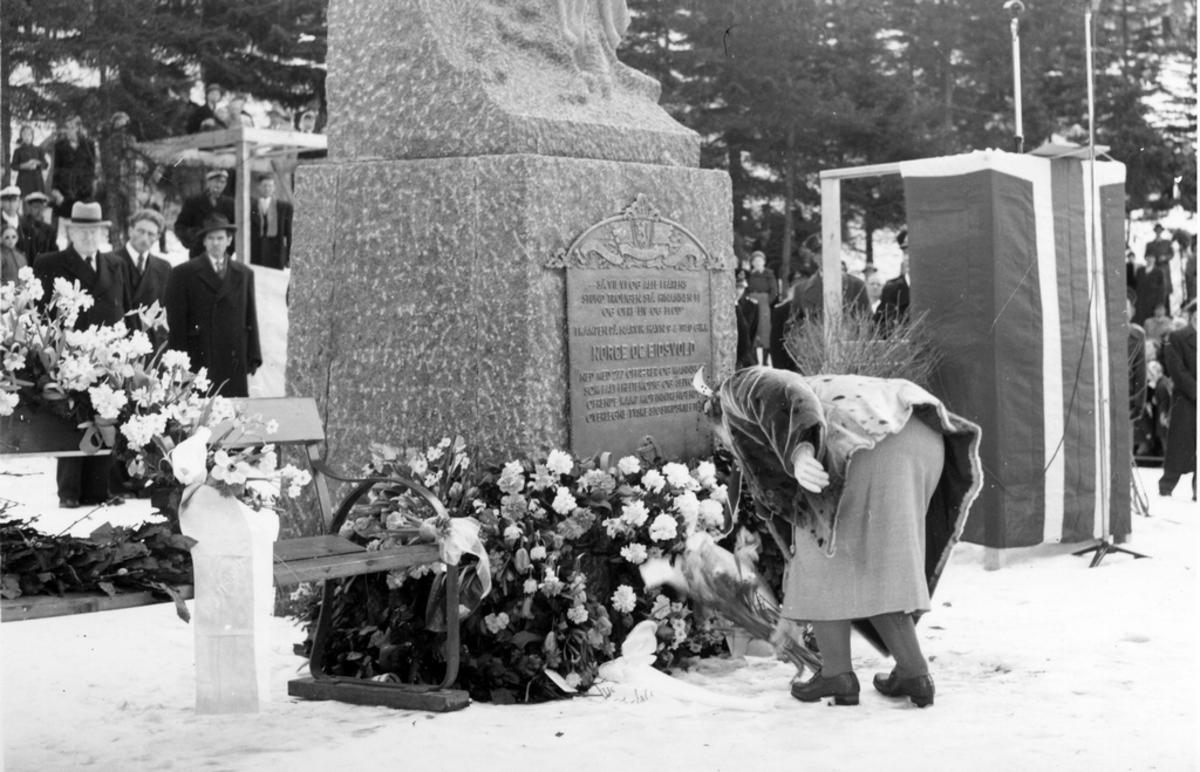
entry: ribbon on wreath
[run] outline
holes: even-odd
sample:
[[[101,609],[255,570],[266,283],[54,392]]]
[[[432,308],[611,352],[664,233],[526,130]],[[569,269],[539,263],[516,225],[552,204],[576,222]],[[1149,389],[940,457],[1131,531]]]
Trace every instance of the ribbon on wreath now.
[[[441,515],[423,521],[420,530],[421,536],[437,541],[441,561],[447,565],[460,566],[464,555],[473,555],[478,561],[461,569],[459,580],[459,594],[460,618],[464,618],[476,610],[491,588],[491,573],[488,555],[480,537],[481,523],[473,517],[452,517]],[[445,607],[446,581],[443,572],[435,580],[429,596],[426,612],[426,628],[433,631],[442,631],[446,630]]]

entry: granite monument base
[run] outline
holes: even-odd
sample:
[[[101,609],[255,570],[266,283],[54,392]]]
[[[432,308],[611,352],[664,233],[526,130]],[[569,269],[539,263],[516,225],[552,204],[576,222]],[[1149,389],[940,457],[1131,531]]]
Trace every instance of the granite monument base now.
[[[732,372],[736,347],[730,183],[724,172],[682,167],[516,154],[454,158],[350,162],[300,168],[297,182],[287,381],[289,394],[315,397],[327,421],[328,455],[345,469],[368,459],[369,443],[418,444],[457,434],[488,451],[507,454],[536,453],[570,446],[565,271],[545,265],[591,225],[619,213],[643,193],[665,217],[686,227],[727,268],[712,272],[712,367],[720,374]]]

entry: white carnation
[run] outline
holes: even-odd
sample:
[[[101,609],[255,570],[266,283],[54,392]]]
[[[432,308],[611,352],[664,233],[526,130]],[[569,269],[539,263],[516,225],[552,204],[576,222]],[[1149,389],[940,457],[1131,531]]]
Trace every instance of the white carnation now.
[[[651,525],[649,532],[650,538],[655,541],[664,541],[674,538],[677,534],[677,523],[674,517],[664,513],[657,516]]]
[[[569,454],[560,450],[555,449],[551,451],[547,459],[546,466],[549,471],[555,474],[569,474],[573,467],[573,460]]]
[[[628,544],[620,550],[620,555],[627,561],[635,565],[639,565],[645,561],[649,555],[646,547],[640,543]]]
[[[648,518],[649,512],[643,501],[639,500],[634,500],[624,505],[622,509],[621,519],[633,527],[639,527],[645,523]]]
[[[630,585],[621,584],[613,594],[611,598],[611,602],[614,610],[623,613],[631,613],[635,607],[637,598],[636,593]]]
[[[618,465],[618,470],[625,475],[631,475],[640,471],[640,462],[635,456],[627,456],[619,460]]]
[[[643,475],[641,483],[642,487],[648,491],[657,492],[661,491],[666,483],[665,478],[657,470],[651,469]]]
[[[558,486],[556,497],[552,503],[552,508],[558,513],[562,515],[570,514],[577,506],[576,500],[567,487],[562,486]]]
[[[699,515],[701,524],[706,528],[719,528],[724,525],[725,517],[724,508],[721,503],[710,498],[699,503]]]

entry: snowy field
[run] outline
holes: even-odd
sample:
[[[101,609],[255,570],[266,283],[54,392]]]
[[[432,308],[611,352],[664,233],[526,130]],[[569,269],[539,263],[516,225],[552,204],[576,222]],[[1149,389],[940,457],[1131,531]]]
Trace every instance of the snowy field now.
[[[385,769],[458,770],[767,770],[973,771],[1070,770],[1197,770],[1197,505],[1190,500],[1190,485],[1180,484],[1173,499],[1151,495],[1151,518],[1135,517],[1130,548],[1152,556],[1148,561],[1110,554],[1095,570],[1063,544],[1005,552],[1000,571],[984,571],[984,551],[961,544],[944,575],[930,612],[918,626],[938,689],[935,706],[924,710],[876,694],[869,685],[871,674],[892,666],[856,638],[854,665],[864,686],[861,706],[840,708],[797,702],[789,696],[790,667],[766,658],[705,661],[680,678],[712,692],[744,698],[755,710],[723,709],[630,690],[534,706],[475,706],[445,715],[292,700],[285,685],[305,664],[290,652],[303,633],[287,619],[274,620],[272,701],[252,716],[195,716],[191,630],[168,605],[0,625],[0,670],[5,770],[295,770]],[[80,515],[55,509],[52,461],[0,460],[0,496],[22,502],[14,516],[47,512],[41,528],[59,532]],[[149,511],[145,501],[103,511],[70,530],[83,535],[101,521],[140,523]],[[1157,491],[1158,470],[1142,470],[1147,490]]]

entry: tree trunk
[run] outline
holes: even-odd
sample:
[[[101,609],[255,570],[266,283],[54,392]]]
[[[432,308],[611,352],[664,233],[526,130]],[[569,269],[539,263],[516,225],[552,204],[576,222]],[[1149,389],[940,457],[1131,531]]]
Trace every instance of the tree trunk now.
[[[4,21],[0,23],[0,38],[6,38],[9,45],[0,45],[0,152],[3,163],[3,187],[12,184],[15,179],[9,166],[9,162],[11,158],[11,130],[12,120],[9,90],[11,71],[11,59],[10,48],[13,31],[8,22]]]
[[[743,197],[745,173],[741,158],[741,149],[739,144],[732,133],[726,133],[726,139],[727,157],[733,197],[733,222],[735,232],[739,232],[747,219],[746,205]]]
[[[780,279],[786,290],[792,270],[792,262],[794,230],[794,160],[795,130],[794,125],[789,124],[786,134],[786,147],[784,164],[785,197],[780,269]]]

